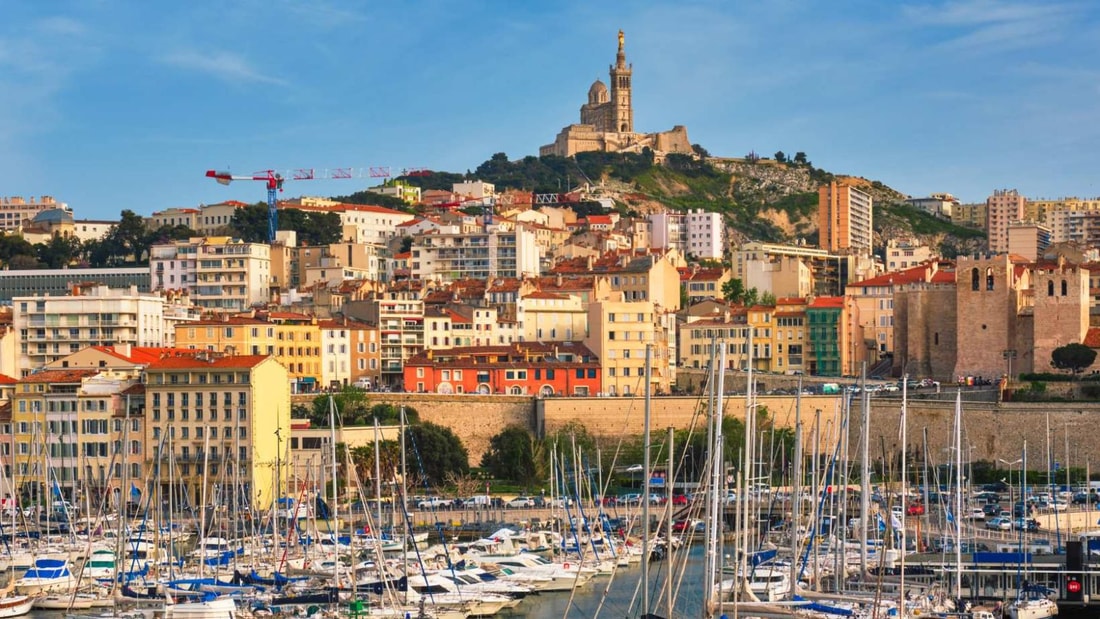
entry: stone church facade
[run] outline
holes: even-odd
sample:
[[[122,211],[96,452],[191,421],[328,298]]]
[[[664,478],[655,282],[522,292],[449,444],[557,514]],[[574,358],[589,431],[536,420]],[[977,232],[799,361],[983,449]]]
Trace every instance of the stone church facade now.
[[[540,156],[556,155],[565,157],[588,151],[619,152],[640,152],[646,147],[658,154],[673,153],[691,154],[692,150],[685,126],[676,125],[671,131],[655,133],[635,133],[632,100],[632,65],[626,62],[624,46],[624,34],[619,31],[617,62],[609,67],[610,88],[600,80],[596,80],[589,89],[587,102],[580,108],[580,124],[570,125],[562,129],[552,144],[540,147]]]

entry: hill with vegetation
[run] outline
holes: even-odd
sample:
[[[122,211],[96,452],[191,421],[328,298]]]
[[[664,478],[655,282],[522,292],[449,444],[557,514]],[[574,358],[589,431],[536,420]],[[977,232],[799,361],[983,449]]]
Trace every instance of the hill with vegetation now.
[[[815,167],[802,152],[788,159],[781,151],[773,158],[715,158],[696,144],[696,157],[672,153],[659,163],[651,152],[618,154],[597,152],[578,153],[575,157],[529,156],[513,161],[500,152],[467,173],[437,172],[401,179],[424,189],[450,189],[454,183],[473,178],[495,184],[498,190],[511,189],[541,193],[561,193],[585,186],[590,199],[611,198],[622,213],[642,215],[667,210],[700,209],[724,214],[731,242],[750,240],[781,243],[802,240],[814,245],[817,241],[817,187],[832,180],[841,180],[858,185],[873,196],[875,203],[874,224],[877,246],[892,238],[913,238],[936,248],[946,257],[981,250],[985,243],[984,231],[960,226],[906,205],[906,196],[879,181],[834,174]],[[594,204],[583,205],[586,212]]]

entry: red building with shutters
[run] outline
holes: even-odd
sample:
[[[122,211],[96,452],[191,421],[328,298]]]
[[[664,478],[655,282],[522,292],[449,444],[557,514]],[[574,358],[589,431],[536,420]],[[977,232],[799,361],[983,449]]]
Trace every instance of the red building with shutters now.
[[[425,351],[409,359],[404,366],[404,383],[406,390],[418,392],[503,394],[553,396],[594,395],[601,391],[600,364],[594,353],[582,344],[570,342],[545,343],[537,342],[518,342],[505,346],[464,347],[438,351]]]

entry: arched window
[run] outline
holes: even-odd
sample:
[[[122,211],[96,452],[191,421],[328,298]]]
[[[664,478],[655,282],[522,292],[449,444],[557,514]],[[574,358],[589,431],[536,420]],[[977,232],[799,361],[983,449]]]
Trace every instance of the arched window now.
[[[1054,296],[1054,282],[1052,281],[1048,281],[1048,296]]]
[[[979,277],[979,271],[976,267],[972,269],[972,290],[977,292],[980,288],[979,287],[980,278]]]
[[[1067,296],[1068,287],[1067,282],[1064,278],[1062,281],[1061,279],[1061,296]]]
[[[994,290],[994,276],[992,267],[987,267],[986,272],[986,289],[990,291]]]

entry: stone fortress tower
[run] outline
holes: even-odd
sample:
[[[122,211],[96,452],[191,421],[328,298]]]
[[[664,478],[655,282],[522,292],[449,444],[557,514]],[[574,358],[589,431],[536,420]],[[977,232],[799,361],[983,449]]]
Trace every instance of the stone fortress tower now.
[[[560,132],[554,143],[540,147],[540,156],[552,155],[571,156],[579,152],[592,151],[615,152],[640,152],[647,147],[659,155],[670,153],[691,154],[692,150],[685,126],[676,125],[671,131],[646,134],[635,133],[632,94],[633,65],[626,62],[624,32],[618,31],[618,49],[615,64],[609,67],[610,90],[599,78],[589,88],[587,102],[580,107],[580,124],[569,125]]]

